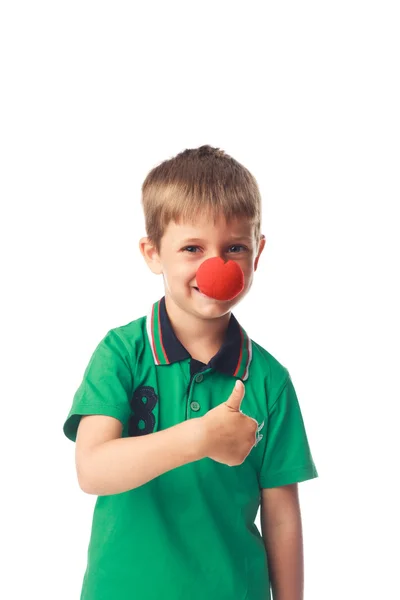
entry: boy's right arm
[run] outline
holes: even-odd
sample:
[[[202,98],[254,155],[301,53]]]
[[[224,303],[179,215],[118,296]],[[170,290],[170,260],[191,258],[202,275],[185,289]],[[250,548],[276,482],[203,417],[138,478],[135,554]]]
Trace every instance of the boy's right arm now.
[[[113,417],[93,414],[82,416],[77,430],[75,460],[79,484],[82,490],[88,494],[101,495],[118,494],[135,488],[172,469],[205,457],[205,441],[202,417],[184,421],[169,428],[144,435],[122,438],[122,422]]]

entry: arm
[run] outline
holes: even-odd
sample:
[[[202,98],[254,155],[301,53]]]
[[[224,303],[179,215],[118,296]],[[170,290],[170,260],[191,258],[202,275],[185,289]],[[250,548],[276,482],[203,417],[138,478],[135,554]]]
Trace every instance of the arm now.
[[[271,586],[274,600],[303,600],[304,586],[303,547],[301,516],[298,495],[298,486],[297,483],[278,487],[262,489],[261,510],[261,528],[268,559],[268,565],[270,573]]]
[[[187,463],[201,459],[204,455],[202,431],[199,425],[200,418],[188,420],[166,429],[140,436],[121,438],[122,424],[118,419],[103,415],[87,415],[81,417],[77,432],[75,461],[79,484],[82,490],[89,494],[100,495],[118,494],[140,486],[165,472]]]

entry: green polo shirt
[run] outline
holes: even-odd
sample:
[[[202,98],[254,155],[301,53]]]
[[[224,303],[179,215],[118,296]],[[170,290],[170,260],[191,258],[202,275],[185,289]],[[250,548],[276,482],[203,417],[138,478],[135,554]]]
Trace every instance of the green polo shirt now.
[[[245,395],[240,408],[243,413],[256,419],[260,425],[259,440],[241,465],[231,467],[206,458],[186,464],[165,473],[135,489],[123,493],[97,496],[80,600],[266,600],[271,599],[266,547],[255,521],[261,499],[261,488],[281,486],[318,477],[311,453],[299,404],[288,370],[262,347],[251,339],[232,313],[222,346],[207,365],[192,358],[176,336],[167,313],[164,296],[153,304],[147,315],[110,330],[94,349],[62,430],[74,442],[81,415],[102,414],[119,419],[123,425],[122,437],[145,435],[168,428],[185,420],[198,418],[229,398],[238,377],[245,383]]]

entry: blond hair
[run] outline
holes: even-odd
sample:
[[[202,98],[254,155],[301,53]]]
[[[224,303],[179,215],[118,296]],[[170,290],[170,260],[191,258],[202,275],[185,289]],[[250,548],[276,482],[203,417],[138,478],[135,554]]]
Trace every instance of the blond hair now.
[[[142,199],[147,237],[159,253],[163,234],[170,221],[194,224],[199,215],[208,216],[215,221],[222,213],[229,224],[232,218],[246,217],[254,227],[257,249],[260,241],[261,217],[261,197],[257,182],[253,175],[241,164],[222,150],[208,145],[204,145],[198,148],[185,150],[156,166],[147,175],[142,185]]]

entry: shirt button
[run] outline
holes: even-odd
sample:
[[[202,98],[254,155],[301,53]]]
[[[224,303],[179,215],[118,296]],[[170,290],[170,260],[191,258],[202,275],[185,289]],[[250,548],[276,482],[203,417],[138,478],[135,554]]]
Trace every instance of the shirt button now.
[[[194,401],[192,401],[190,405],[192,409],[192,410],[197,411],[200,409],[200,406],[198,402]]]
[[[203,380],[203,376],[204,375],[200,374],[196,376],[195,381],[199,383]]]

